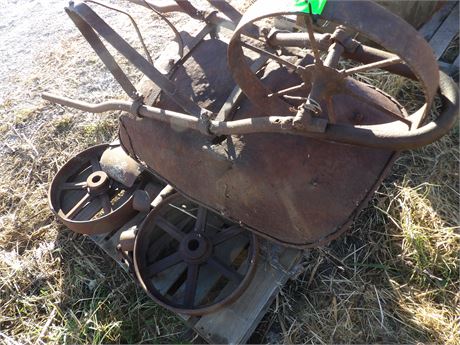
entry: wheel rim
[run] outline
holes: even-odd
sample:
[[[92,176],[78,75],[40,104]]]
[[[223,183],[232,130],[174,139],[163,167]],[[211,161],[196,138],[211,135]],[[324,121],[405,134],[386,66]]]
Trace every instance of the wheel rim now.
[[[235,300],[245,289],[252,278],[256,264],[257,250],[257,241],[255,235],[237,225],[232,224],[215,213],[188,200],[178,193],[167,198],[150,213],[137,234],[134,252],[134,262],[136,274],[143,288],[156,302],[173,311],[192,315],[201,315],[214,311]]]
[[[430,108],[437,90],[439,81],[439,74],[435,58],[427,42],[408,24],[382,7],[369,1],[356,2],[343,0],[327,4],[322,14],[319,18],[343,25],[365,35],[387,50],[401,58],[410,69],[421,84],[425,98],[425,103],[420,109],[403,121],[413,127],[418,127]],[[294,111],[290,105],[279,97],[272,97],[273,92],[267,89],[247,64],[244,54],[243,47],[250,48],[243,40],[244,32],[252,25],[260,20],[283,15],[302,15],[310,21],[310,15],[292,10],[288,10],[283,2],[268,2],[259,0],[250,7],[239,24],[231,40],[228,53],[229,65],[235,80],[246,95],[269,115],[291,115]],[[322,70],[323,80],[330,78],[343,82],[351,78],[343,78],[331,68],[317,63],[318,47],[311,47],[313,51],[313,63],[309,66],[310,70],[300,68],[300,73],[305,82],[306,74],[315,75],[311,72],[312,66],[316,72]],[[294,68],[290,62],[274,57],[272,52],[271,57],[287,67]],[[397,63],[399,61],[389,59],[387,66]],[[310,38],[312,33],[311,27],[306,26]],[[387,23],[382,29],[382,23]],[[390,24],[391,30],[387,29]],[[398,34],[388,34],[390,32]],[[331,40],[331,45],[335,42]],[[394,118],[393,114],[389,114]]]

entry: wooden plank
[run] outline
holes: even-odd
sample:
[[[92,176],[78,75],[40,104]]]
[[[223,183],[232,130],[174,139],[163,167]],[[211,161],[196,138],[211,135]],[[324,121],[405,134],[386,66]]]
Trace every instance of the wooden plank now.
[[[209,343],[243,343],[247,341],[263,317],[281,287],[285,284],[289,277],[286,271],[275,267],[265,256],[261,255],[254,277],[247,289],[237,301],[214,313],[198,318],[178,314],[187,325],[191,327]],[[97,244],[124,269],[129,269],[122,261],[120,255],[116,249],[121,233],[128,229],[141,223],[146,214],[140,213],[108,238],[108,234],[89,236]],[[299,260],[303,251],[293,249],[285,249],[280,258],[281,265],[289,271]],[[226,254],[232,257],[236,254],[232,251]],[[184,268],[180,268],[177,274],[183,272]],[[208,292],[205,288],[200,295]]]
[[[458,55],[450,67],[449,71],[447,72],[451,75],[458,74],[459,72],[459,68],[460,64],[459,60],[459,56]]]
[[[447,18],[442,24],[430,40],[430,44],[434,51],[437,60],[443,55],[443,54],[451,42],[454,37],[458,34],[459,30],[459,9],[458,5],[453,9]]]
[[[429,42],[433,36],[438,29],[456,5],[458,1],[447,1],[441,9],[437,11],[427,23],[423,25],[419,31],[424,37]]]
[[[289,278],[288,274],[284,271],[273,267],[267,259],[262,259],[257,268],[253,279],[247,289],[236,302],[216,312],[204,316],[194,325],[194,329],[205,339],[211,343],[239,344],[244,343],[248,340],[267,310],[276,295]],[[293,249],[286,249],[280,257],[281,264],[288,270],[295,266],[300,258],[302,251]]]
[[[162,272],[157,275],[154,281],[154,285],[157,290],[163,295],[167,293],[167,292],[173,285],[177,280],[185,271],[188,266],[184,263],[180,263]]]

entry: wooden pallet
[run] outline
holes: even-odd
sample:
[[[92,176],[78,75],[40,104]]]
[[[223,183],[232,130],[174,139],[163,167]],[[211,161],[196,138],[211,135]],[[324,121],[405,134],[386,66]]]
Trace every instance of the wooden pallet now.
[[[456,38],[458,41],[459,27],[459,1],[447,1],[447,3],[438,11],[432,17],[419,31],[430,44],[433,49],[436,58],[441,69],[450,74],[453,74],[459,70],[459,59],[458,55],[452,63],[449,63],[442,60],[444,54],[452,42]]]
[[[301,259],[303,251],[294,249],[284,248],[262,241],[262,248],[259,255],[259,259],[253,279],[243,294],[233,303],[213,313],[200,317],[193,317],[181,314],[177,314],[185,323],[209,343],[217,343],[236,344],[245,343],[250,337],[265,314],[277,294],[290,277],[290,271],[296,267]],[[120,253],[116,248],[122,232],[139,225],[145,217],[146,213],[139,213],[117,231],[107,234],[89,236],[92,240],[120,265],[124,270],[128,271],[128,267]],[[163,281],[157,282],[156,286],[163,286],[166,291],[175,279],[169,274]],[[206,291],[198,291],[197,294],[206,294]],[[215,279],[210,274],[209,280]],[[278,253],[274,256],[269,253]],[[214,284],[210,281],[209,287]]]

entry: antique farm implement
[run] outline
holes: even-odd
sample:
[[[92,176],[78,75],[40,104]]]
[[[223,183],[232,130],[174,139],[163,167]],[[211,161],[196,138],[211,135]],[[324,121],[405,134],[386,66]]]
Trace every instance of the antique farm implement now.
[[[175,32],[177,51],[165,53],[153,62],[144,43],[142,53],[133,48],[95,12],[96,7],[103,6],[122,12],[110,5],[88,0],[70,4],[66,12],[131,99],[91,104],[46,93],[43,98],[56,103],[91,112],[120,111],[119,143],[92,147],[71,159],[57,174],[50,188],[50,207],[70,229],[87,235],[115,232],[138,212],[147,215],[136,228],[123,234],[118,247],[129,262],[142,286],[157,302],[174,311],[200,315],[216,309],[238,297],[250,281],[256,264],[258,235],[282,245],[304,248],[325,244],[343,233],[371,197],[387,173],[399,151],[424,146],[440,138],[454,126],[458,112],[458,91],[454,82],[439,69],[431,48],[415,29],[400,18],[371,1],[255,1],[242,16],[226,1],[209,1],[212,9],[200,10],[187,1],[132,1],[160,15]],[[357,74],[378,69],[410,79],[418,86],[421,102],[419,109],[407,109],[387,93],[358,79]],[[108,43],[146,76],[142,83],[135,87],[103,43]],[[197,32],[184,34],[174,27],[163,13],[179,11],[202,24]],[[293,24],[290,29],[278,28],[275,24],[280,18]],[[442,109],[436,119],[429,116],[434,105]],[[204,283],[199,279],[204,275],[214,277]]]

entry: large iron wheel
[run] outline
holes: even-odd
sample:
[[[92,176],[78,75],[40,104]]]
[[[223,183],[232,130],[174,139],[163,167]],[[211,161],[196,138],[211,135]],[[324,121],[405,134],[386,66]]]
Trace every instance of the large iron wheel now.
[[[175,312],[193,315],[201,315],[214,311],[235,300],[245,289],[252,278],[255,269],[257,254],[257,240],[255,235],[215,213],[190,201],[178,193],[167,198],[150,213],[137,234],[134,252],[134,262],[136,274],[142,286],[154,300],[163,306]]]
[[[323,132],[328,123],[336,123],[335,111],[348,103],[361,103],[360,107],[367,119],[358,118],[357,121],[350,121],[352,126],[364,123],[375,125],[386,124],[385,130],[416,129],[426,117],[431,108],[439,83],[438,67],[430,46],[416,30],[403,20],[382,7],[370,1],[335,1],[327,3],[321,15],[315,17],[281,1],[270,2],[259,0],[250,7],[241,20],[233,36],[229,46],[229,64],[234,78],[244,92],[253,102],[270,115],[295,115],[294,125],[301,129],[310,123],[302,118],[314,119],[313,130]],[[409,76],[420,83],[420,88],[424,94],[425,104],[410,116],[405,116],[362,93],[361,83],[354,78],[355,74],[378,68],[385,69],[396,74]],[[243,48],[254,51],[276,62],[300,77],[297,85],[279,90],[269,90],[248,65]],[[247,39],[245,34],[251,26],[258,25],[262,27],[271,20],[286,15],[296,15],[305,25],[304,32],[291,33],[262,30],[257,41]],[[304,59],[304,66],[294,63],[277,52],[295,47],[307,47],[311,50]],[[313,24],[313,20],[323,20],[338,26],[332,34],[318,34]],[[354,39],[354,34],[360,34],[378,45],[382,50],[363,45]],[[342,68],[339,63],[341,56],[363,64],[358,67]],[[294,106],[304,106],[301,112]],[[347,37],[346,32],[352,32],[353,36]],[[386,122],[381,121],[382,115],[386,118]]]

